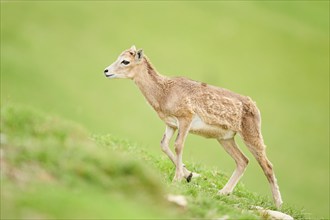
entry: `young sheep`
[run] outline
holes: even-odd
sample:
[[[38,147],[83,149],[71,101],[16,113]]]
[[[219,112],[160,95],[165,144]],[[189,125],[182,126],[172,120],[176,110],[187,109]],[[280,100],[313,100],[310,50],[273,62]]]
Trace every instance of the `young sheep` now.
[[[235,143],[234,136],[239,134],[262,168],[270,184],[272,190],[273,198],[277,207],[280,208],[282,204],[281,196],[271,162],[267,158],[265,150],[265,146],[261,132],[261,122],[260,113],[254,102],[248,97],[237,94],[228,90],[195,81],[181,77],[169,77],[163,76],[158,73],[144,54],[142,50],[137,50],[133,45],[131,48],[122,52],[116,61],[104,70],[105,76],[110,79],[128,78],[133,80],[140,90],[146,99],[166,125],[166,129],[161,142],[161,148],[167,155],[176,167],[174,181],[179,181],[186,177],[188,183],[192,177],[198,176],[198,174],[190,172],[184,165],[182,161],[184,142],[189,132],[209,138],[215,138],[224,148],[229,155],[235,160],[237,167],[228,182],[219,192],[220,195],[226,195],[231,193],[242,176],[248,164],[249,160],[242,152]],[[178,133],[174,144],[176,157],[169,148],[169,142],[174,133],[178,128]]]

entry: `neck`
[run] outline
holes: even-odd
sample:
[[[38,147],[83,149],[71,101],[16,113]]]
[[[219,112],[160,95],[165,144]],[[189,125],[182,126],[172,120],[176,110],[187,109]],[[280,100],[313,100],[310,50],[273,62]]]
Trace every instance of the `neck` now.
[[[156,111],[160,109],[161,101],[163,99],[165,90],[164,88],[166,79],[166,77],[159,75],[147,58],[143,58],[143,62],[141,70],[138,72],[134,78],[134,81],[143,94],[145,98],[146,98],[148,102]]]

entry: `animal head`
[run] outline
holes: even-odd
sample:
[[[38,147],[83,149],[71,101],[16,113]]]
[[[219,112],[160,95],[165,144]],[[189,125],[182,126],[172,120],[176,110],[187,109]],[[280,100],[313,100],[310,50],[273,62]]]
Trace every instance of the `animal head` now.
[[[116,61],[109,66],[104,70],[104,73],[107,78],[113,79],[126,78],[133,79],[136,73],[138,73],[140,68],[141,68],[143,57],[143,51],[142,49],[138,50],[135,49],[137,48],[133,45],[131,48],[124,51],[120,54]]]

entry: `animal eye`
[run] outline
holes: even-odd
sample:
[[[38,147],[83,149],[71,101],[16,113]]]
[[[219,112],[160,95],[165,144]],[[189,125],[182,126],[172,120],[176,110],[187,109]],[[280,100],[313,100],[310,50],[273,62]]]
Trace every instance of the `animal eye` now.
[[[121,63],[125,65],[127,65],[131,62],[125,60],[124,59]]]

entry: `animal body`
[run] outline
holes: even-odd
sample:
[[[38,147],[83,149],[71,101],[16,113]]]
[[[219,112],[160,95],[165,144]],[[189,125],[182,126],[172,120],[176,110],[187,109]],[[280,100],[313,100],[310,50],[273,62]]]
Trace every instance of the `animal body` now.
[[[105,69],[104,73],[107,78],[112,79],[127,78],[133,80],[149,103],[157,113],[160,118],[166,125],[165,132],[161,141],[161,149],[166,154],[176,167],[174,181],[179,181],[185,178],[189,182],[191,178],[199,175],[191,172],[183,165],[182,158],[184,143],[189,132],[209,138],[214,138],[223,146],[225,150],[236,162],[236,169],[225,186],[218,193],[221,195],[226,195],[231,193],[242,176],[248,164],[249,160],[242,152],[235,143],[234,136],[239,134],[248,148],[256,159],[261,167],[270,184],[275,205],[280,208],[282,204],[281,196],[271,162],[267,158],[265,150],[265,146],[261,132],[261,122],[260,113],[256,105],[249,97],[240,95],[225,89],[213,86],[181,77],[168,77],[159,74],[145,55],[142,50],[136,50],[135,45],[121,53],[116,61]],[[169,143],[176,130],[179,130],[174,144],[175,154],[169,149]]]

